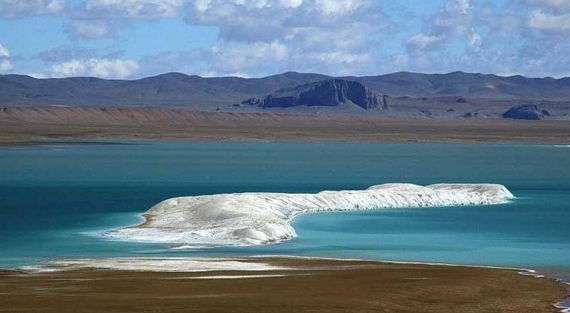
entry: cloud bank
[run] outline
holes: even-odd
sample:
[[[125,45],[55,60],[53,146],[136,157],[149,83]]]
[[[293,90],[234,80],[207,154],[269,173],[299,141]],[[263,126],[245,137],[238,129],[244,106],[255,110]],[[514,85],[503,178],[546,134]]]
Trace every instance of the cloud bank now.
[[[53,65],[48,72],[50,77],[90,76],[110,78],[127,78],[137,71],[140,67],[137,61],[128,59],[127,60],[113,59],[102,59],[92,58],[90,59],[75,59]]]
[[[18,18],[30,16],[56,14],[61,12],[65,7],[65,0],[0,0],[0,18]]]
[[[570,1],[554,0],[517,0],[501,1],[479,0],[447,0],[438,8],[423,14],[412,14],[405,10],[394,10],[411,6],[407,1],[380,2],[373,0],[162,0],[0,0],[0,18],[13,20],[45,15],[61,18],[64,32],[69,37],[70,45],[52,47],[28,59],[42,62],[45,66],[37,71],[38,76],[56,77],[82,75],[93,75],[108,78],[134,78],[174,71],[210,76],[232,75],[245,76],[264,76],[286,71],[316,72],[334,75],[373,75],[397,71],[448,72],[457,70],[507,75],[522,74],[528,76],[570,76],[570,40]],[[215,43],[195,48],[132,56],[130,51],[120,51],[126,31],[168,20],[183,21],[186,25],[178,29],[181,40],[189,40],[183,34],[194,27],[207,27],[218,31]],[[0,44],[0,72],[18,71],[19,62]],[[108,48],[93,48],[97,43],[112,41],[117,46],[115,54],[109,54]],[[154,38],[144,38],[151,43]]]

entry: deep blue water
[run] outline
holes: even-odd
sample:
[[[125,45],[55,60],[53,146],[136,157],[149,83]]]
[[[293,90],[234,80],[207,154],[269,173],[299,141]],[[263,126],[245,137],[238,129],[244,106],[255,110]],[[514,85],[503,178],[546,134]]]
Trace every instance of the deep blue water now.
[[[209,256],[277,254],[474,264],[534,268],[569,275],[570,264],[570,147],[548,145],[404,143],[400,144],[353,143],[235,143],[124,142],[110,145],[60,145],[0,148],[0,268],[32,264],[51,258],[71,257],[191,255]],[[171,250],[162,245],[120,242],[101,239],[96,235],[98,231],[140,222],[138,215],[159,201],[176,196],[252,191],[291,192],[315,192],[323,190],[362,189],[371,185],[389,182],[408,182],[422,185],[441,182],[498,183],[506,185],[518,198],[510,203],[494,206],[380,210],[361,212],[321,213],[302,216],[293,222],[300,237],[277,245],[253,247],[225,247],[203,250]]]

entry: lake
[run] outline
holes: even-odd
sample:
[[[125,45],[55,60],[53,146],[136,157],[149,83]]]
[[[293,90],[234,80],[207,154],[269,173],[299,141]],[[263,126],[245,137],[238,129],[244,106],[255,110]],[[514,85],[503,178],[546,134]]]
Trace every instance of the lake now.
[[[49,258],[128,256],[188,256],[291,255],[450,263],[533,268],[562,277],[570,277],[570,153],[570,146],[530,144],[356,143],[253,143],[120,141],[109,143],[98,142],[0,148],[0,268],[38,264]],[[363,189],[376,184],[395,182],[412,183],[423,185],[435,183],[498,183],[506,185],[517,198],[506,204],[487,206],[377,210],[373,211],[311,214],[298,217],[293,224],[300,237],[276,245],[247,247],[221,247],[209,249],[173,250],[164,245],[111,241],[97,236],[103,230],[139,223],[139,214],[169,197],[252,191],[277,192],[317,192],[323,190]]]

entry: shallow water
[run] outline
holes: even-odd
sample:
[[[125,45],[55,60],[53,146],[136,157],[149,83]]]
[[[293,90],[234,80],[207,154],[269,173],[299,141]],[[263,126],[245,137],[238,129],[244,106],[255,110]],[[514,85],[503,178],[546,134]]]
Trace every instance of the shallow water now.
[[[570,209],[570,148],[563,146],[495,144],[437,144],[415,143],[393,144],[361,143],[201,143],[168,142],[123,142],[119,145],[66,145],[6,148],[0,150],[0,267],[8,267],[33,264],[47,258],[76,257],[186,255],[206,256],[276,254],[472,264],[536,268],[562,276],[570,274]],[[139,222],[138,215],[163,199],[176,196],[252,191],[291,192],[315,192],[323,190],[362,189],[377,183],[408,182],[422,185],[441,182],[498,183],[506,185],[518,198],[510,203],[494,206],[381,210],[361,212],[321,213],[302,216],[293,221],[299,237],[276,245],[253,247],[226,247],[190,250],[172,250],[162,245],[109,241],[96,236],[98,231]]]

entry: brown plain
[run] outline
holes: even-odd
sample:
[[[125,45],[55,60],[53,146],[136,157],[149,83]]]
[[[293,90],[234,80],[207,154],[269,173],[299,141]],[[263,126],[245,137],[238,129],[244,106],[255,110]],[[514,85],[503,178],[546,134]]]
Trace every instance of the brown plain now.
[[[511,312],[516,313],[557,312],[553,304],[562,299],[570,290],[567,286],[548,279],[543,279],[520,275],[514,271],[476,268],[405,264],[390,264],[366,261],[351,261],[272,259],[271,263],[295,268],[296,270],[261,272],[156,273],[88,269],[36,274],[12,272],[0,272],[0,312],[84,313],[91,312],[122,313],[127,312],[147,313],[154,312],[404,312],[414,313],[447,312]],[[289,276],[275,277],[232,279],[189,279],[193,277],[225,275],[264,275],[281,274]]]
[[[230,141],[356,141],[379,142],[431,141],[440,142],[522,142],[561,143],[570,143],[570,121],[556,120],[525,121],[521,120],[487,119],[417,118],[390,118],[379,116],[309,115],[258,113],[199,112],[168,108],[88,107],[33,106],[11,106],[0,108],[0,144],[17,144],[43,142],[55,140],[94,139],[114,140],[119,139],[158,139],[187,140]]]

